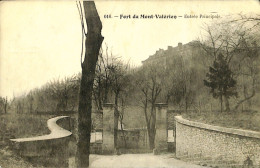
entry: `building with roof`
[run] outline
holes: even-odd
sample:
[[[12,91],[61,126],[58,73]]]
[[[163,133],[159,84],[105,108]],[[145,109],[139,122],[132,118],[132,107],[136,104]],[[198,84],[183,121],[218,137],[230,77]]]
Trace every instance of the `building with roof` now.
[[[154,55],[148,56],[150,57],[143,61],[142,62],[143,66],[151,65],[155,65],[160,64],[166,67],[172,63],[173,63],[174,59],[174,58],[182,56],[181,57],[185,60],[186,58],[186,60],[191,58],[196,55],[202,53],[200,52],[204,52],[199,41],[193,41],[186,44],[178,43],[178,46],[175,47],[169,46],[168,47],[166,50],[162,49],[157,50]]]

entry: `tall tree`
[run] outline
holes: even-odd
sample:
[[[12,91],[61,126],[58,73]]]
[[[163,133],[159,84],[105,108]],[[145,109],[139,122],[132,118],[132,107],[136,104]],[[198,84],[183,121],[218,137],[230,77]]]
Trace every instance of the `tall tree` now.
[[[240,105],[242,105],[242,110],[244,109],[243,107],[246,102],[250,105],[250,100],[256,95],[258,86],[259,86],[259,68],[258,64],[260,56],[259,48],[257,43],[255,42],[254,42],[250,44],[250,39],[248,39],[244,41],[245,46],[244,44],[239,50],[241,57],[236,61],[237,65],[235,69],[235,74],[237,77],[238,81],[241,81],[238,83],[238,87],[240,87],[242,93],[234,109],[235,110],[237,110]]]
[[[202,40],[203,45],[200,46],[206,51],[208,56],[215,56],[213,57],[209,57],[209,66],[211,63],[211,61],[216,60],[216,56],[220,53],[223,53],[224,58],[227,62],[230,69],[233,73],[233,77],[237,82],[236,88],[239,95],[232,104],[236,104],[233,110],[237,110],[241,106],[243,111],[244,107],[248,105],[247,108],[251,106],[251,101],[254,101],[255,96],[257,92],[257,88],[259,84],[258,77],[259,79],[259,66],[255,63],[259,61],[259,36],[260,20],[258,14],[251,14],[249,15],[239,14],[237,15],[231,15],[225,18],[204,27],[206,38],[206,40]]]
[[[230,111],[229,104],[229,98],[232,96],[237,96],[236,87],[236,82],[233,78],[231,70],[230,70],[227,62],[222,54],[219,54],[217,58],[214,62],[212,67],[209,68],[209,73],[206,74],[208,80],[204,80],[204,85],[210,88],[211,88],[211,92],[214,98],[219,98],[221,105],[221,111],[222,113],[222,109],[223,99],[225,99],[225,101],[226,111]]]
[[[52,82],[48,84],[48,88],[47,91],[51,99],[52,97],[53,101],[57,102],[55,111],[58,112],[62,111],[64,112],[68,110],[69,110],[69,106],[71,105],[72,110],[74,109],[76,102],[75,102],[77,99],[75,95],[76,94],[78,93],[79,87],[78,80],[77,76],[73,76],[71,77],[67,77],[62,80],[57,80]]]
[[[95,103],[98,110],[102,110],[102,108],[103,104],[108,102],[108,95],[111,90],[111,74],[110,67],[112,67],[114,66],[113,62],[116,61],[116,57],[115,59],[113,55],[111,50],[111,55],[108,54],[108,47],[107,44],[105,50],[103,50],[103,47],[100,51],[98,61],[96,67],[96,72],[94,84],[94,89],[93,94]]]
[[[76,161],[77,167],[88,167],[89,165],[90,144],[91,126],[92,97],[93,84],[95,75],[95,69],[98,58],[100,48],[104,38],[101,34],[102,24],[100,18],[96,9],[95,3],[92,1],[83,1],[84,13],[87,26],[87,33],[85,32],[83,16],[83,12],[80,12],[82,29],[83,38],[86,37],[85,44],[85,57],[83,63],[81,64],[82,70],[82,75],[81,79],[79,96],[78,119],[78,131],[77,148]],[[81,3],[80,8],[81,10]]]
[[[115,107],[114,105],[115,119],[115,127],[116,125],[114,132],[114,143],[115,147],[117,147],[117,143],[118,127],[118,122],[120,118],[119,106],[120,94],[124,91],[127,86],[128,82],[129,84],[127,72],[129,67],[127,63],[127,65],[124,65],[123,63],[115,61],[114,63],[109,66],[109,70],[111,74],[111,80],[114,82],[111,82],[111,87],[114,94],[114,101]],[[122,95],[121,96],[122,98]]]
[[[159,72],[158,67],[151,66],[147,66],[142,69],[141,70],[137,75],[138,75],[137,80],[137,85],[139,89],[140,89],[142,94],[140,95],[141,99],[142,107],[143,107],[146,124],[147,128],[149,141],[149,145],[150,149],[154,149],[155,143],[154,145],[155,140],[156,128],[155,129],[156,121],[156,116],[155,105],[158,98],[162,90],[162,79],[160,78],[162,75],[160,71]]]

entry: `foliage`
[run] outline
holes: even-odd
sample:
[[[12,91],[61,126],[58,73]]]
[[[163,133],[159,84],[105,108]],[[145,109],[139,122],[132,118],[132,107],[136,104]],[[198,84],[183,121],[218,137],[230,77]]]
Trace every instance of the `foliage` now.
[[[214,98],[219,99],[220,99],[221,105],[221,112],[222,110],[222,105],[223,97],[226,99],[228,99],[233,96],[237,96],[236,87],[236,82],[233,78],[232,73],[228,66],[227,62],[224,58],[222,54],[219,54],[216,60],[214,61],[213,66],[209,68],[209,73],[206,74],[208,80],[204,80],[204,85],[210,88],[211,88],[211,92]],[[229,111],[229,106],[230,105],[226,104],[226,110]]]
[[[19,168],[33,168],[36,166],[34,166],[30,163],[19,156],[18,156],[13,152],[9,149],[5,148],[6,149],[0,149],[0,162],[2,167],[6,167]],[[37,166],[37,167],[42,168],[42,166],[38,165]]]
[[[8,98],[6,97],[0,97],[0,114],[3,113],[5,113],[6,115],[8,108],[8,103],[9,105],[8,100]]]
[[[251,101],[254,101],[257,90],[259,86],[259,66],[257,65],[259,61],[259,41],[260,43],[259,35],[260,29],[259,19],[259,15],[254,14],[250,15],[239,14],[237,15],[232,15],[226,18],[218,20],[217,22],[213,22],[209,25],[205,25],[203,29],[206,38],[201,37],[201,46],[204,51],[208,54],[208,65],[212,65],[211,61],[216,61],[218,54],[222,53],[224,58],[227,62],[230,69],[233,73],[233,76],[237,83],[236,86],[238,95],[232,103],[234,107],[233,110],[238,110],[239,106],[243,110],[252,108],[252,104]]]
[[[111,74],[109,68],[110,67],[111,67],[115,59],[112,54],[112,51],[110,56],[109,54],[108,47],[106,44],[105,52],[103,48],[101,48],[99,55],[98,61],[96,65],[95,77],[94,81],[94,85],[93,92],[94,100],[96,107],[98,110],[102,110],[102,107],[104,103],[108,103],[109,99],[109,94],[111,91]]]
[[[5,115],[1,115],[0,122],[0,128],[1,126],[0,134],[1,138],[0,139],[3,138],[4,140],[5,133],[7,136],[7,134],[13,138],[22,138],[36,136],[44,135],[49,133],[49,131],[47,127],[47,120],[53,117],[53,115],[44,115],[24,114],[3,114]]]
[[[260,131],[260,122],[259,124],[260,116],[260,112],[254,111],[249,111],[240,112],[232,113],[218,113],[215,111],[211,112],[207,111],[201,111],[201,113],[197,113],[193,112],[183,114],[183,117],[187,119],[204,123],[214,125],[226,127],[231,128],[243,129],[247,130]]]
[[[57,79],[49,82],[40,88],[32,89],[28,94],[19,96],[20,97],[14,97],[10,102],[10,113],[28,113],[32,114],[39,113],[57,113],[69,111],[73,111],[76,109],[77,105],[79,85],[79,78],[78,74],[70,77],[66,77],[63,79]]]

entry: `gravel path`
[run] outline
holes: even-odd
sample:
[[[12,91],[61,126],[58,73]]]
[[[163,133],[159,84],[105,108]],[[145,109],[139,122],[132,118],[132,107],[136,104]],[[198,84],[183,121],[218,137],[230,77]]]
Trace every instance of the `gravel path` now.
[[[123,155],[91,155],[90,158],[90,168],[142,168],[192,168],[206,168],[201,166],[195,165],[178,160],[174,158],[173,159],[173,154],[154,155],[152,154],[125,154]]]

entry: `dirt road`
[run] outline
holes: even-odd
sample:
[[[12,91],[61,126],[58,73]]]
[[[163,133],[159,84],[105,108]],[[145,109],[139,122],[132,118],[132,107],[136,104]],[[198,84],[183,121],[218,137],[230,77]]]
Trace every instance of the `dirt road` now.
[[[91,155],[90,158],[90,168],[112,168],[110,167],[117,168],[163,168],[206,168],[201,166],[195,165],[178,160],[174,158],[173,159],[173,154],[164,154],[160,155],[146,154],[126,154],[122,155]]]

